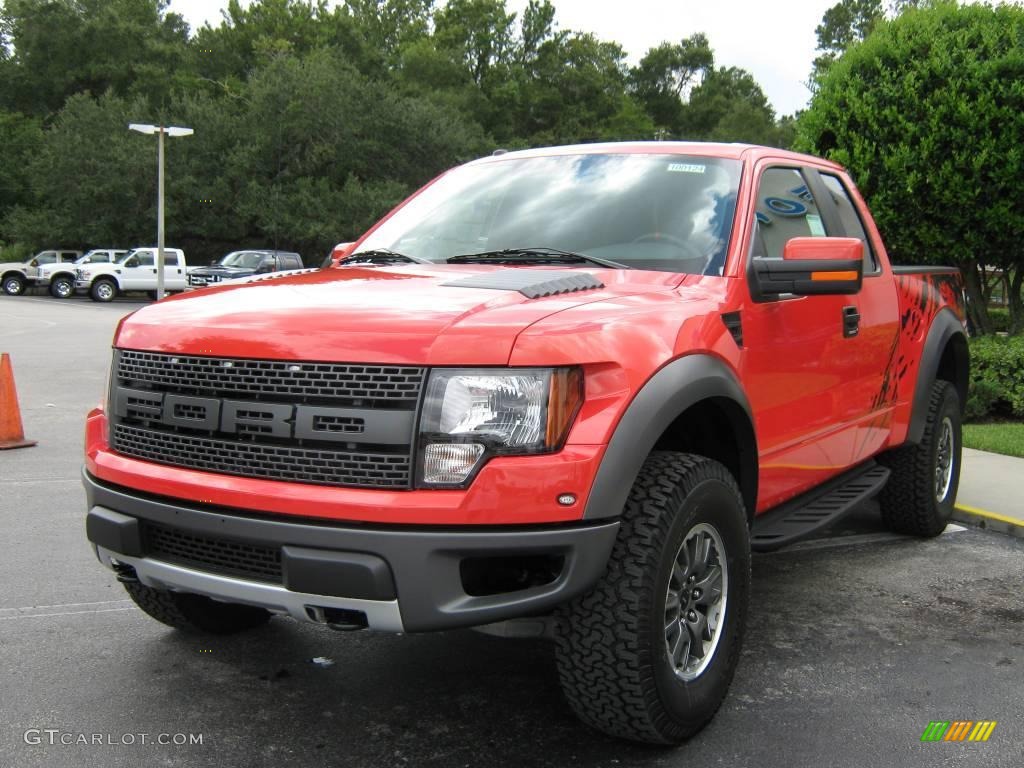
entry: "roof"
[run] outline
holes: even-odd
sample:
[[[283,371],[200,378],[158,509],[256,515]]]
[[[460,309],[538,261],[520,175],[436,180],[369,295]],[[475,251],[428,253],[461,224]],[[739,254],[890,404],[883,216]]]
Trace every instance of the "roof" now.
[[[672,154],[726,158],[752,162],[765,157],[788,160],[801,163],[810,162],[825,163],[841,170],[838,164],[808,155],[770,147],[735,143],[690,142],[675,141],[637,141],[631,142],[596,143],[537,148],[510,152],[478,159],[471,164],[483,164],[520,158],[580,154]]]

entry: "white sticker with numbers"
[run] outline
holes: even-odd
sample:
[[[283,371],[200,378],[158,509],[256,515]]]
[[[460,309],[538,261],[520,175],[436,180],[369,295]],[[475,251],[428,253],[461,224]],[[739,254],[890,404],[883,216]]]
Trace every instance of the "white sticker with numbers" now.
[[[705,165],[679,163],[671,163],[668,167],[668,171],[673,172],[687,173],[702,174],[707,170]]]

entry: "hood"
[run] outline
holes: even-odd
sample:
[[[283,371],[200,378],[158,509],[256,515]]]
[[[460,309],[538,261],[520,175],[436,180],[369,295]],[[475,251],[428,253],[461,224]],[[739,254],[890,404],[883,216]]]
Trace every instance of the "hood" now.
[[[168,299],[141,309],[124,320],[114,343],[121,348],[200,355],[342,362],[429,365],[506,365],[518,333],[543,318],[580,305],[638,293],[671,291],[684,275],[634,270],[588,269],[557,269],[557,273],[576,282],[595,279],[605,286],[534,298],[512,286],[525,275],[537,275],[535,268],[476,265],[416,266],[402,267],[340,267],[301,273],[281,273],[242,285],[214,287]],[[551,277],[554,269],[544,268],[544,275]],[[472,287],[482,283],[501,287]]]

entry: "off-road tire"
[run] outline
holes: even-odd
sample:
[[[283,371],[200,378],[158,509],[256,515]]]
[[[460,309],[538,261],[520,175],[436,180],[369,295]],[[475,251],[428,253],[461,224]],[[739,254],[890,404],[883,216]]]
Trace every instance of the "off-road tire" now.
[[[238,633],[261,626],[269,619],[271,613],[261,608],[238,604],[219,602],[200,595],[167,591],[155,589],[136,582],[123,584],[127,593],[140,609],[161,623],[186,632],[225,635]]]
[[[63,299],[69,298],[74,295],[75,290],[74,281],[67,277],[62,276],[53,279],[50,284],[49,291],[54,298]]]
[[[700,456],[674,452],[654,452],[647,458],[628,496],[607,570],[593,590],[562,607],[557,615],[556,658],[564,695],[581,721],[608,734],[645,743],[676,744],[698,732],[715,714],[726,694],[738,663],[750,591],[750,551],[748,521],[736,481],[722,464]],[[702,673],[688,682],[677,675],[666,645],[666,594],[677,555],[686,537],[701,523],[714,527],[722,540],[728,577],[722,635]]]
[[[938,536],[950,521],[955,503],[960,473],[962,446],[960,405],[956,389],[950,382],[939,380],[932,384],[923,434],[919,444],[905,445],[879,456],[879,462],[891,470],[891,476],[878,498],[883,520],[888,527],[895,532],[928,538]],[[940,443],[946,419],[952,428],[952,474],[945,494],[940,500],[936,487],[936,473],[940,456]]]
[[[118,286],[113,280],[106,278],[99,278],[93,282],[90,288],[90,296],[92,300],[99,302],[109,302],[114,300],[117,296],[119,292]],[[109,285],[110,292],[103,290]]]
[[[15,275],[11,275],[3,278],[2,285],[3,292],[8,295],[14,296],[23,294],[25,292],[27,285],[25,280],[19,276]]]

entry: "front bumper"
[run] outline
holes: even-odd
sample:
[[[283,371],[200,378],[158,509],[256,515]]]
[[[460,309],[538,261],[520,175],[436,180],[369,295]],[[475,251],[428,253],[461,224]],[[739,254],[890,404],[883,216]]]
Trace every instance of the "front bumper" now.
[[[202,594],[218,600],[256,605],[303,620],[323,623],[333,616],[357,617],[371,629],[416,632],[474,626],[543,613],[589,589],[603,575],[619,526],[619,522],[504,528],[449,529],[333,524],[316,521],[296,522],[270,516],[254,517],[252,512],[189,505],[177,500],[148,496],[126,488],[109,485],[83,471],[88,506],[87,533],[102,563],[124,572],[129,567],[143,584],[157,588]],[[467,573],[490,567],[505,568],[509,562],[540,562],[558,563],[549,581],[509,590],[491,591],[467,588]],[[225,572],[224,565],[238,554],[254,551],[278,559],[280,577]],[[174,553],[157,547],[148,530],[172,531]]]

